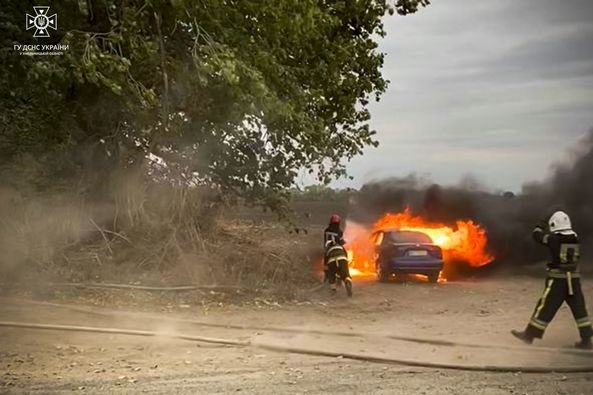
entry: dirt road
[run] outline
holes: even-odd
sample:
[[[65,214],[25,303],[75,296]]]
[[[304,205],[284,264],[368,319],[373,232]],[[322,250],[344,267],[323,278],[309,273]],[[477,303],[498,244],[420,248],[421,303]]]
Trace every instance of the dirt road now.
[[[313,356],[273,351],[266,347],[278,345],[311,350],[321,350],[334,355],[351,354],[468,366],[509,366],[542,367],[593,366],[593,353],[571,352],[578,333],[567,308],[562,308],[543,341],[530,348],[524,347],[508,335],[510,328],[523,328],[542,289],[543,280],[521,278],[431,285],[427,283],[381,284],[366,279],[355,283],[355,298],[348,300],[342,293],[333,299],[322,291],[306,302],[268,303],[255,307],[223,306],[207,309],[202,306],[185,306],[168,313],[155,306],[152,312],[100,308],[78,304],[75,308],[35,303],[22,299],[4,299],[0,307],[0,320],[134,329],[156,331],[164,335],[185,334],[249,341],[251,346],[226,346],[177,340],[166,337],[138,337],[122,335],[0,328],[0,393],[167,393],[193,394],[200,393],[281,394],[285,393],[400,394],[593,394],[593,373],[553,373],[483,372],[416,367],[393,364],[358,361],[343,357]],[[394,336],[487,345],[481,348],[397,340]],[[584,284],[589,306],[593,306],[593,280]],[[342,332],[338,336],[320,332]]]

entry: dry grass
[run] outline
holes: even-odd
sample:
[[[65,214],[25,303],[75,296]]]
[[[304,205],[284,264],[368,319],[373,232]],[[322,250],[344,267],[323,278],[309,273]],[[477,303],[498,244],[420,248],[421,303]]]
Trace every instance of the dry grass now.
[[[296,237],[278,224],[267,222],[257,224],[222,220],[221,213],[224,207],[213,203],[211,192],[205,189],[148,184],[141,176],[125,176],[112,179],[113,194],[107,202],[90,202],[77,199],[70,195],[64,195],[15,201],[13,196],[8,204],[2,200],[2,216],[0,224],[0,246],[4,252],[0,258],[0,272],[16,278],[18,274],[27,273],[29,279],[44,271],[49,278],[63,280],[167,283],[203,285],[207,284],[230,285],[254,288],[273,288],[283,292],[290,292],[301,285],[312,281],[312,255],[306,247],[311,238]]]

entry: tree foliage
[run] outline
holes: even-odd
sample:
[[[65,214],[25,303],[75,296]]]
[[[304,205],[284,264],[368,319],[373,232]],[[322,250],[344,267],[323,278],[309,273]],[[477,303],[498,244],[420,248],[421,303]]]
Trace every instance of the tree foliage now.
[[[368,103],[386,90],[386,83],[381,74],[384,55],[377,50],[377,38],[384,35],[382,19],[386,13],[408,14],[429,3],[425,0],[364,0],[350,1],[304,0],[67,0],[46,2],[59,17],[59,31],[47,39],[33,39],[23,25],[24,15],[45,2],[5,2],[0,9],[0,159],[3,167],[28,158],[43,164],[39,167],[65,178],[90,169],[99,181],[114,168],[140,162],[151,152],[227,193],[238,194],[272,207],[280,204],[278,197],[291,185],[299,169],[311,169],[323,183],[345,174],[343,161],[361,153],[364,146],[377,144],[369,127]],[[64,56],[20,56],[11,50],[14,44],[57,43],[70,45]]]

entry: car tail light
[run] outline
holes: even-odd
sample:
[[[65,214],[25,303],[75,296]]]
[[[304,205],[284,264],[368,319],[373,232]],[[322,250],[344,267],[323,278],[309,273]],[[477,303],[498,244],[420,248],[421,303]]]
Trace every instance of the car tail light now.
[[[399,257],[404,256],[406,252],[406,248],[404,247],[396,247],[398,246],[394,247],[393,255],[397,257]]]
[[[403,256],[405,253],[405,248],[400,247],[393,245],[389,245],[383,250],[386,255],[392,257],[396,257]]]
[[[442,254],[442,250],[440,247],[436,246],[435,246],[430,250],[430,254],[436,258],[441,259],[442,259],[443,255]]]

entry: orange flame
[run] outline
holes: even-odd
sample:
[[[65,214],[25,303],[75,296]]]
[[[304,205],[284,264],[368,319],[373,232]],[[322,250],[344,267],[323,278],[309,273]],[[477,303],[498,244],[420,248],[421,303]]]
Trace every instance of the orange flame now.
[[[374,271],[374,261],[375,247],[371,238],[375,231],[387,229],[395,229],[417,231],[425,233],[432,239],[434,243],[442,248],[445,266],[454,264],[461,261],[473,267],[480,267],[493,261],[494,257],[487,252],[487,238],[486,231],[472,221],[456,221],[454,228],[441,223],[427,221],[419,216],[414,216],[408,208],[400,213],[393,214],[389,213],[382,216],[373,226],[370,230],[353,223],[347,223],[345,231],[345,239],[350,241],[347,246],[350,259],[350,266],[355,269],[354,273],[361,273]]]

